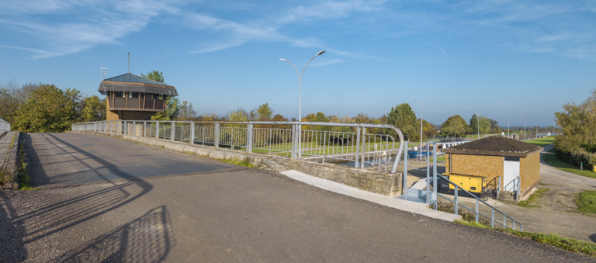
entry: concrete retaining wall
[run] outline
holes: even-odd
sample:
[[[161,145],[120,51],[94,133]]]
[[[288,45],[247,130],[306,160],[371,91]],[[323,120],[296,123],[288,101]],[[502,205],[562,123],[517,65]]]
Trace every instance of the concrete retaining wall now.
[[[2,178],[3,183],[1,187],[3,188],[18,189],[18,152],[19,146],[20,132],[16,131],[12,132],[9,132],[1,139],[0,144],[0,151],[3,153],[0,153],[0,178]],[[10,144],[14,141],[12,147]]]
[[[131,140],[176,151],[190,153],[214,159],[227,160],[231,160],[250,163],[257,168],[279,172],[294,170],[310,175],[337,182],[363,190],[384,195],[393,197],[402,194],[402,173],[391,174],[370,170],[364,170],[337,164],[319,163],[302,160],[297,160],[276,156],[251,153],[235,150],[224,149],[178,142],[167,140],[110,133],[80,132],[78,133],[88,133],[100,135],[104,135]]]

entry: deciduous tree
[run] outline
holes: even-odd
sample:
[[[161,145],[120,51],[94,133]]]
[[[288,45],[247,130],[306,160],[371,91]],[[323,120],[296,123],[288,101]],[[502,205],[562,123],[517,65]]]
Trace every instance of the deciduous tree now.
[[[418,130],[417,125],[416,116],[414,112],[411,108],[409,104],[405,103],[392,107],[391,111],[387,115],[387,123],[393,125],[401,130],[406,140],[410,140],[417,139],[416,134]],[[388,130],[391,134],[396,133],[392,130]]]
[[[450,117],[441,125],[441,129],[440,131],[441,135],[446,136],[462,136],[466,134],[468,126],[465,120],[459,115],[455,115]]]
[[[178,115],[180,111],[180,103],[178,98],[170,96],[168,96],[166,100],[166,107],[164,111],[157,113],[150,118],[153,120],[174,120]],[[166,83],[162,72],[154,70],[145,75],[145,74],[141,73],[142,77],[163,83]]]

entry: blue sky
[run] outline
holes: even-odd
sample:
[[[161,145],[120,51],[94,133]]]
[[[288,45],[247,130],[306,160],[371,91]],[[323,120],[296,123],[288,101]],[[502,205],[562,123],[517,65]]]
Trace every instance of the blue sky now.
[[[505,126],[508,120],[501,112],[509,115],[511,125],[523,125],[525,116],[529,125],[554,125],[554,112],[561,111],[564,103],[585,101],[596,84],[596,1],[351,1],[235,1],[183,1],[139,1],[33,0],[27,1],[1,0],[0,11],[0,82],[15,81],[20,84],[32,82],[52,83],[61,88],[76,88],[89,95],[99,95],[97,89],[101,80],[100,63],[108,68],[108,77],[127,73],[127,52],[131,53],[130,72],[137,74],[154,70],[163,71],[167,83],[177,87],[181,99],[192,102],[197,112],[224,114],[240,107],[249,110],[267,101],[276,112],[290,118],[298,116],[298,78],[294,69],[277,58],[283,58],[292,62],[301,70],[309,59],[322,49],[328,52],[313,60],[304,73],[302,96],[302,115],[320,111],[328,115],[353,116],[360,112],[377,118],[398,104],[409,102],[419,117],[419,106],[408,98],[422,101],[436,95],[424,108],[424,119],[439,125],[450,116],[458,114],[468,120],[475,110]]]

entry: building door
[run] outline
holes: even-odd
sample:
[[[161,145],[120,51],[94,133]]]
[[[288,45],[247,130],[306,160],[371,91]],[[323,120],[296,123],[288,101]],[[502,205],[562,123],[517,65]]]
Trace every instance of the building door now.
[[[519,157],[504,157],[504,167],[503,190],[506,191],[511,191],[513,192],[517,190],[519,186],[520,168],[520,161]]]

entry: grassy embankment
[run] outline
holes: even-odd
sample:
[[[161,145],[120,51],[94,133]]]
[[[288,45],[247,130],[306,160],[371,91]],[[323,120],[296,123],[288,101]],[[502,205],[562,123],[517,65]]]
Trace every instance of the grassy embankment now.
[[[594,243],[568,238],[562,237],[556,234],[547,234],[527,232],[520,231],[509,228],[504,229],[490,226],[491,222],[485,218],[480,217],[478,224],[475,220],[475,213],[460,208],[458,212],[462,216],[462,220],[456,220],[455,222],[462,225],[507,233],[524,238],[529,238],[535,241],[553,246],[570,251],[583,253],[592,256],[596,256],[596,244]],[[454,213],[454,207],[452,203],[446,204],[439,204],[438,210],[450,213]]]
[[[576,202],[579,211],[589,213],[596,213],[596,191],[582,191],[584,192],[580,193]]]
[[[458,220],[457,223],[468,226],[486,229],[489,229],[510,234],[524,238],[528,238],[533,240],[537,242],[553,246],[569,251],[576,252],[580,252],[592,256],[596,256],[596,244],[594,243],[568,238],[562,237],[558,235],[554,234],[533,233],[520,231],[509,229],[493,228],[489,226],[471,221]]]

